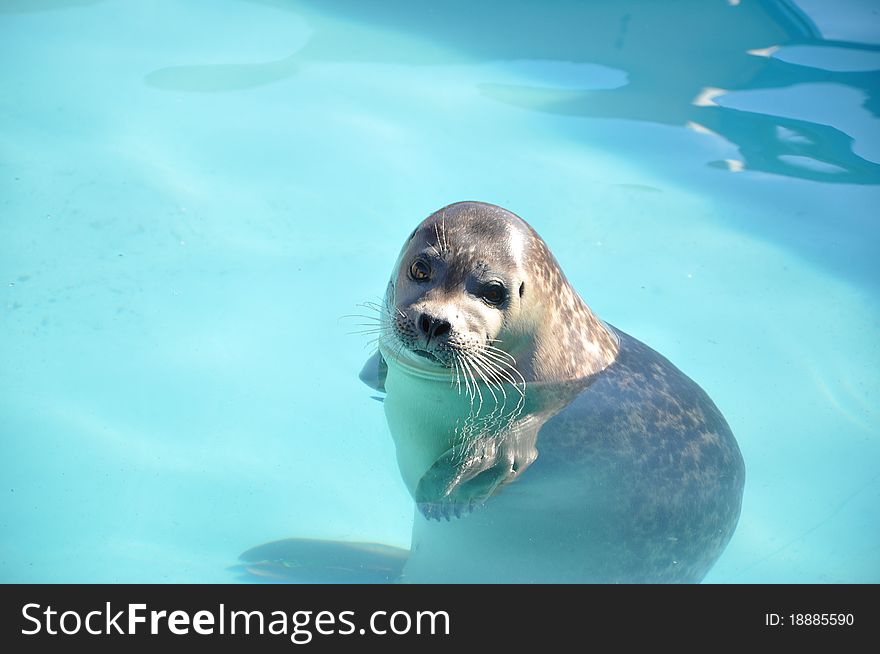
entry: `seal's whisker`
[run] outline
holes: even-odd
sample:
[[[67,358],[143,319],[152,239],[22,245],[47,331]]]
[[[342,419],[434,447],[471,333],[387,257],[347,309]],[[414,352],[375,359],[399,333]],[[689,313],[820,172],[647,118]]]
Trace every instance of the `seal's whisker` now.
[[[484,384],[495,402],[495,405],[488,417],[491,418],[498,410],[499,401],[498,396],[495,392],[496,387],[502,392],[505,400],[507,396],[502,385],[497,382],[497,380],[493,381],[494,377],[486,366],[486,362],[481,358],[477,356],[477,353],[469,352],[467,357],[468,362]],[[482,393],[480,399],[480,409],[482,409]]]
[[[491,368],[488,363],[478,355],[472,356],[472,361],[483,370],[482,378],[487,382],[487,386],[495,401],[495,408],[490,416],[490,418],[496,414],[502,415],[507,405],[507,395],[503,383],[499,381],[497,375]],[[499,407],[499,401],[492,387],[496,386],[503,399]]]
[[[485,346],[482,351],[486,355],[491,357],[495,360],[513,370],[519,372],[516,366],[516,359],[510,354],[492,346]]]
[[[380,335],[379,340],[390,349],[394,350],[393,356],[396,358],[400,357],[406,345],[398,338],[394,336],[393,332],[389,332],[384,334]]]
[[[455,375],[454,380],[457,385],[458,394],[461,395],[461,378],[458,361],[458,355],[453,352],[452,356],[453,356],[452,360],[454,368]]]
[[[356,305],[357,307],[373,311],[380,315],[386,315],[390,313],[389,308],[385,303],[380,304],[375,302],[364,302]]]
[[[502,388],[503,377],[498,376],[499,371],[498,367],[479,352],[475,352],[470,355],[471,360],[479,363],[482,369],[489,373],[492,380]],[[489,379],[486,379],[487,383],[491,383]]]
[[[516,382],[511,374],[507,371],[499,367],[497,363],[487,358],[481,353],[474,354],[474,359],[481,361],[484,366],[492,371],[494,379],[498,380],[499,385],[503,385],[504,381],[516,387]]]
[[[441,245],[443,249],[444,253],[448,252],[449,248],[446,230],[445,219],[445,211],[441,217],[440,228],[440,232],[442,236]]]
[[[460,367],[461,373],[464,379],[465,385],[465,390],[467,395],[471,397],[471,392],[469,380],[466,369],[462,360],[463,357],[457,356],[457,360]]]
[[[498,357],[496,353],[486,350],[481,353],[483,354],[499,366],[506,370],[509,374],[514,375],[520,380],[517,382],[511,379],[511,383],[516,387],[520,383],[524,387],[526,383],[524,378],[517,368],[507,361]]]
[[[385,333],[385,328],[378,328],[374,329],[370,329],[358,330],[346,332],[346,335],[363,335],[380,334],[380,335]]]
[[[437,245],[430,245],[431,248],[436,254],[440,259],[444,256],[445,249],[441,235],[437,223],[435,223],[434,226],[435,236],[437,240]]]
[[[498,381],[498,385],[504,397],[506,407],[507,395],[504,385],[505,381],[512,386],[519,396],[515,413],[520,409],[524,400],[524,389],[519,387],[508,372],[499,368],[492,362],[484,358],[478,353],[477,357],[491,370],[494,377]]]
[[[475,353],[474,358],[479,361],[488,372],[506,398],[506,392],[504,389],[504,383],[510,379],[505,372],[498,368],[495,364],[484,357],[480,353]]]
[[[492,356],[484,352],[483,355],[487,360],[492,362],[496,366],[499,371],[503,371],[508,378],[511,384],[524,383],[518,370],[505,362],[497,359],[492,358]]]
[[[508,367],[513,369],[517,369],[516,361],[502,356],[498,353],[485,347],[483,351],[484,354],[500,364]]]
[[[517,391],[518,396],[516,405],[507,417],[508,424],[512,424],[515,419],[519,416],[525,404],[525,397],[524,390],[515,384],[510,382],[515,390]],[[504,384],[499,382],[499,388],[504,396],[504,403],[500,410],[502,416],[507,406],[507,395],[504,389]],[[493,367],[496,370],[495,375],[506,372],[498,369]],[[493,365],[491,362],[484,360],[486,365]]]
[[[375,334],[383,334],[388,332],[391,328],[390,317],[387,312],[381,305],[371,302],[367,302],[357,305],[371,310],[376,311],[378,315],[353,314],[348,314],[341,317],[344,318],[366,320],[371,322],[362,322],[354,323],[353,326],[366,328],[366,329],[349,331],[348,335]]]
[[[485,368],[477,357],[471,356],[469,358],[479,376],[486,384],[487,389],[494,399],[497,407],[498,402],[498,398],[495,393],[493,386],[485,374]]]
[[[450,386],[455,386],[455,373],[457,364],[455,360],[455,356],[452,352],[450,363],[447,367],[450,369]]]
[[[384,308],[378,305],[357,304],[358,309],[359,308],[368,310],[380,315],[385,313]],[[358,313],[353,315],[359,315]]]
[[[378,323],[354,323],[353,326],[359,327],[363,327],[375,329],[387,329],[391,326],[385,324],[383,321]]]
[[[472,407],[476,395],[476,381],[465,357],[462,357],[460,361],[465,373],[466,389],[470,398]]]
[[[340,318],[349,319],[359,319],[370,320],[376,322],[382,322],[385,320],[386,316],[381,315],[377,316],[373,316],[360,314],[345,314],[347,315],[340,316]]]
[[[515,366],[508,361],[502,358],[495,353],[484,348],[478,351],[477,354],[501,367],[509,369],[516,370]]]
[[[516,364],[516,359],[509,353],[500,348],[498,348],[492,345],[486,345],[485,348],[486,351],[494,353],[508,360],[514,364]]]
[[[377,317],[383,315],[387,313],[384,308],[377,306],[373,306],[357,305],[360,309],[365,309],[371,312],[367,317]],[[365,316],[365,314],[346,314],[345,318],[349,315],[361,316]]]
[[[462,357],[462,362],[466,367],[471,378],[472,391],[471,400],[472,406],[475,398],[474,391],[479,398],[479,404],[476,413],[479,413],[482,407],[483,401],[483,397],[472,368],[469,361],[466,357]]]

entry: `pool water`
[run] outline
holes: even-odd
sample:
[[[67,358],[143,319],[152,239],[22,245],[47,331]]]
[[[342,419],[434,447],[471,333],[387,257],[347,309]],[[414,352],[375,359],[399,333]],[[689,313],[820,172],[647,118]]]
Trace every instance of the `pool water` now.
[[[221,582],[238,580],[237,554],[262,542],[294,536],[409,545],[413,504],[401,480],[381,406],[356,376],[371,351],[358,331],[358,304],[380,299],[403,239],[424,216],[452,201],[472,199],[500,204],[527,219],[548,242],[569,278],[597,315],[662,352],[707,391],[729,421],[746,461],[747,481],[739,528],[706,582],[880,582],[880,295],[880,189],[880,8],[875,2],[785,1],[426,2],[333,0],[195,1],[7,0],[0,8],[0,433],[1,437],[0,582]]]

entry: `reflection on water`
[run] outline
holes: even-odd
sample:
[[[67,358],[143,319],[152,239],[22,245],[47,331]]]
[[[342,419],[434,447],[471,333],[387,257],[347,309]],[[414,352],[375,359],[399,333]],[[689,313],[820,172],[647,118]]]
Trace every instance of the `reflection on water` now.
[[[394,0],[378,4],[344,0],[326,0],[293,4],[277,0],[250,0],[297,11],[316,12],[308,17],[316,30],[308,44],[292,58],[298,62],[358,60],[428,65],[458,63],[463,55],[489,61],[508,60],[591,63],[625,71],[629,83],[619,88],[599,88],[587,78],[581,88],[561,87],[537,73],[523,83],[482,85],[483,93],[501,102],[539,112],[594,118],[626,119],[678,126],[697,125],[738,146],[741,161],[709,163],[734,171],[753,170],[822,182],[867,184],[880,182],[878,154],[876,46],[824,40],[813,23],[794,3],[784,0],[731,3],[693,1],[670,3],[610,0],[595,2],[507,3],[503,12],[490,3],[482,5],[457,0],[437,6]],[[821,117],[773,114],[779,91],[800,84],[799,102],[817,109]],[[399,47],[398,38],[417,36],[438,46],[420,60],[411,58],[411,51]],[[360,38],[342,43],[327,21],[344,21],[364,25]],[[777,90],[743,108],[726,102],[725,98],[755,89]],[[841,101],[853,119],[841,125],[836,118]],[[697,102],[708,88],[720,90],[713,103]],[[828,65],[823,65],[823,45],[835,46],[827,51]],[[797,139],[779,138],[780,131],[797,135]],[[828,103],[836,103],[833,111],[821,112]],[[205,66],[205,76],[216,76],[217,72]],[[834,89],[848,87],[843,96]],[[524,38],[523,25],[528,26],[528,38]],[[204,82],[193,81],[193,91]]]

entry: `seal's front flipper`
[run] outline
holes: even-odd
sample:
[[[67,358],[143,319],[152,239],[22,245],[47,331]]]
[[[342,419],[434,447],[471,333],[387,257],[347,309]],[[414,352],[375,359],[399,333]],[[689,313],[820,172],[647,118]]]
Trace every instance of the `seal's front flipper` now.
[[[250,581],[268,581],[298,583],[392,583],[398,580],[409,555],[409,550],[377,543],[353,542],[295,538],[272,542],[249,549],[240,555],[245,572],[251,576]]]
[[[502,435],[484,436],[455,445],[437,459],[419,481],[414,495],[418,509],[428,519],[462,517],[487,501],[503,487],[516,479],[536,460],[538,453],[535,445],[541,421],[531,420]]]
[[[387,374],[387,365],[381,354],[377,351],[368,359],[359,375],[360,380],[372,389],[385,393],[385,381]]]

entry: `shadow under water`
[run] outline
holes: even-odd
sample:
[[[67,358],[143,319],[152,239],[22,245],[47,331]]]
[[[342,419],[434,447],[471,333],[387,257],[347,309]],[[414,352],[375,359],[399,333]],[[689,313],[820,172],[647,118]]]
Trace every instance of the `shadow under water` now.
[[[241,554],[242,564],[236,568],[246,581],[261,581],[269,583],[295,582],[300,583],[391,583],[399,578],[409,554],[408,550],[377,543],[349,542],[314,539],[292,538],[269,543],[252,548]]]
[[[393,0],[376,4],[347,0],[290,3],[279,0],[248,0],[307,14],[314,31],[308,43],[288,60],[265,64],[266,73],[256,76],[271,78],[281,70],[292,75],[294,63],[356,61],[433,65],[459,63],[462,59],[591,63],[625,71],[629,82],[620,88],[597,90],[585,79],[584,90],[560,89],[537,76],[524,85],[485,84],[482,93],[504,103],[551,114],[640,121],[710,130],[739,147],[743,161],[712,163],[717,166],[728,166],[829,183],[870,184],[880,183],[880,165],[853,151],[853,136],[839,126],[724,106],[723,96],[747,90],[788,88],[808,84],[810,105],[822,106],[837,84],[858,90],[864,97],[862,121],[878,116],[877,70],[844,71],[790,63],[778,57],[786,46],[849,49],[856,59],[860,54],[876,56],[877,46],[823,39],[812,21],[789,0],[734,3],[691,1],[670,4],[638,0],[546,3],[507,2],[500,12],[496,3],[475,3],[456,0],[441,5]],[[420,51],[404,48],[394,36],[419,38],[438,47]],[[333,26],[338,20],[359,27],[353,38],[341,39]],[[156,72],[152,79],[159,83],[165,74]]]

